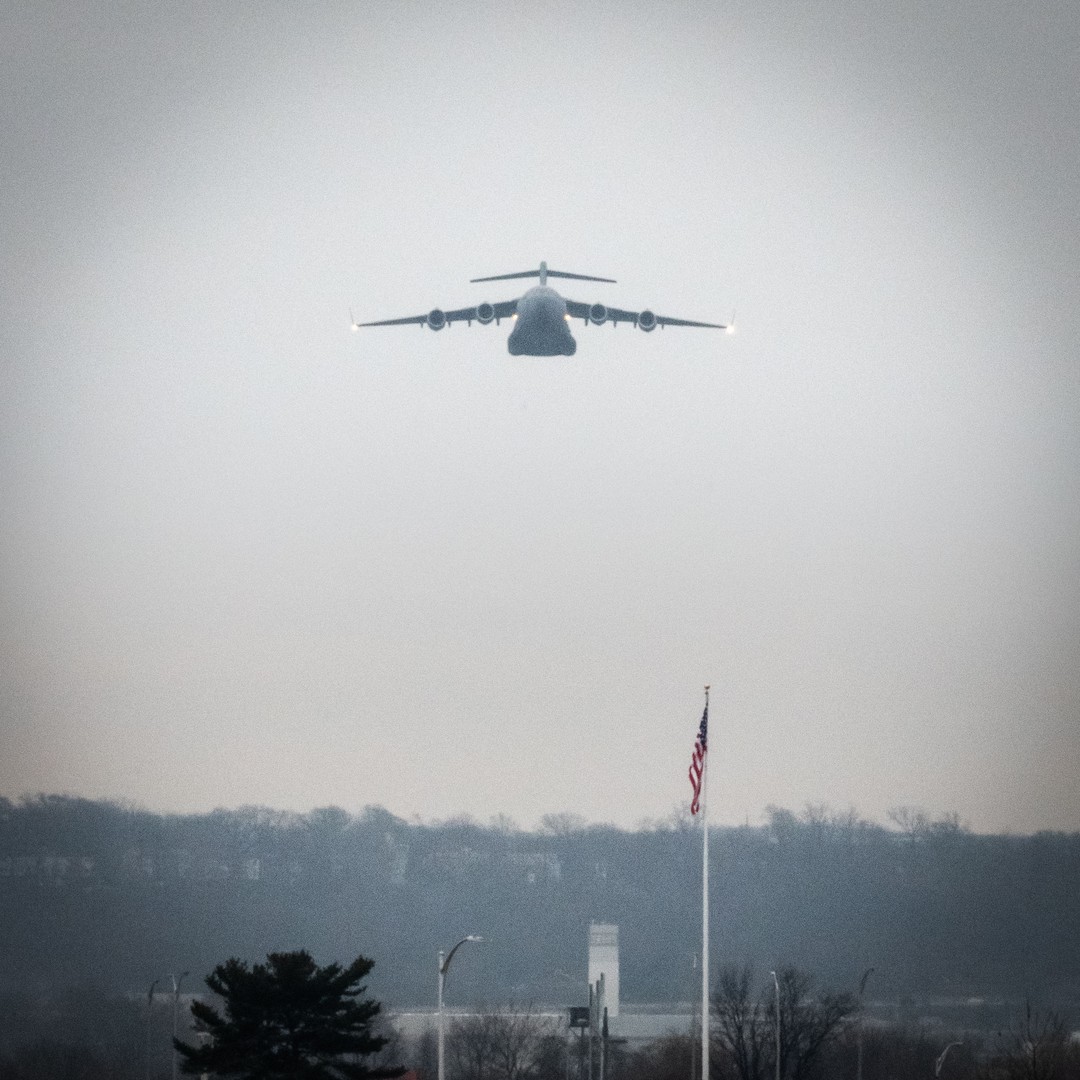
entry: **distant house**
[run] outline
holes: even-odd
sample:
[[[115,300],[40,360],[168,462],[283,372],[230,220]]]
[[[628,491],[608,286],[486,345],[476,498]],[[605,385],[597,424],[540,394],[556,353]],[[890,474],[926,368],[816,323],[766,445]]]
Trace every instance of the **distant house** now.
[[[511,853],[508,857],[509,863],[531,884],[541,881],[560,881],[562,876],[562,869],[561,862],[557,856],[551,853],[536,852],[538,853]]]
[[[0,877],[19,877],[46,878],[54,880],[71,877],[88,877],[93,874],[95,867],[93,860],[85,857],[73,857],[48,854],[23,856],[8,856],[0,857]]]

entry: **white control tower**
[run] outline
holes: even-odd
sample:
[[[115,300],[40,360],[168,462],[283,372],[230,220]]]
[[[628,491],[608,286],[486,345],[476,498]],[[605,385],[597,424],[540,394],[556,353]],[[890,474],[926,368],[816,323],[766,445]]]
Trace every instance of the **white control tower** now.
[[[604,978],[604,1003],[607,1007],[609,1018],[613,1019],[619,1016],[619,965],[618,926],[614,924],[589,923],[588,983],[594,986],[603,974]]]

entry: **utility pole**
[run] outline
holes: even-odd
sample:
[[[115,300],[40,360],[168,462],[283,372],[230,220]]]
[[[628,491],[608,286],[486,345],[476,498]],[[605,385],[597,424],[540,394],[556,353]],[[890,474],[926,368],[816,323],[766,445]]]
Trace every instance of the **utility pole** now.
[[[776,1080],[781,1080],[781,1021],[780,998],[780,990],[777,975],[775,970],[770,972],[774,982],[775,992],[776,1058],[776,1065],[775,1074]]]
[[[588,1045],[588,1069],[587,1076],[588,1080],[593,1080],[594,1035],[595,1023],[595,1011],[596,1007],[594,986],[590,982],[589,987],[589,1023],[588,1030],[589,1034]]]
[[[598,1038],[600,1042],[599,1065],[599,1080],[605,1080],[604,1070],[605,1066],[604,1056],[606,1028],[605,976],[602,971],[595,985],[590,984],[589,1064],[589,1080],[593,1080],[593,1074],[595,1050],[595,1044]],[[604,1031],[601,1035],[601,1024],[604,1024]]]
[[[608,1013],[607,1008],[605,1005],[603,1010],[600,1045],[600,1080],[607,1080],[607,1052],[608,1030]]]
[[[172,1032],[174,1041],[178,1033],[178,1006],[180,985],[189,972],[185,971],[178,976],[172,974],[173,1000]],[[172,1071],[172,1080],[177,1080],[177,1052],[173,1044],[171,1053]]]
[[[857,1080],[863,1080],[863,996],[867,980],[874,971],[874,967],[868,967],[860,979],[858,994],[858,1000],[859,1012],[857,1032]]]
[[[698,1017],[696,1000],[692,1005],[691,1025],[690,1036],[690,1075],[689,1080],[697,1080],[696,1041],[696,1037],[698,1034],[697,1025]],[[692,957],[692,963],[693,971],[696,976],[698,959],[696,952]]]
[[[151,1074],[151,1050],[152,1034],[151,1030],[152,1016],[152,1011],[154,992],[159,980],[154,980],[151,985],[148,992],[148,998],[146,1028],[145,1067],[145,1074],[146,1080],[150,1080]]]

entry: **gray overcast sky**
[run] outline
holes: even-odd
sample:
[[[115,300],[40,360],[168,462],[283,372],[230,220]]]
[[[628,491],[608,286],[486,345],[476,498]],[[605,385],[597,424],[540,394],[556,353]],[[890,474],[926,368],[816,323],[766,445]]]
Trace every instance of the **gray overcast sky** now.
[[[139,3],[0,4],[0,346],[0,695],[0,794],[52,791],[134,799],[155,809],[381,803],[401,815],[509,814],[526,824],[561,809],[627,825],[681,807],[703,683],[713,683],[712,819],[757,822],[766,804],[851,806],[879,820],[892,805],[956,812],[978,830],[1080,829],[1080,316],[1080,7],[1073,3],[486,3]],[[738,334],[579,327],[574,359],[509,358],[505,327],[348,331],[348,311],[374,319],[515,296],[517,282],[470,286],[468,278],[534,268],[542,258],[558,269],[618,278],[618,286],[565,282],[564,295],[691,318],[738,321]]]

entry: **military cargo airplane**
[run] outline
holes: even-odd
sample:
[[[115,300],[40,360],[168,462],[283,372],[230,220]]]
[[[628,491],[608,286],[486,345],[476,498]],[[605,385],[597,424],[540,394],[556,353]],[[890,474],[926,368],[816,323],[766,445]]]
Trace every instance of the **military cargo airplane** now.
[[[546,262],[541,262],[539,269],[475,279],[471,283],[538,277],[539,284],[529,289],[520,298],[494,303],[485,302],[474,306],[448,311],[436,308],[424,315],[352,324],[354,330],[372,326],[421,325],[437,331],[454,322],[489,324],[493,322],[497,325],[505,318],[513,320],[514,327],[508,338],[508,350],[511,355],[542,356],[575,355],[577,344],[569,329],[571,318],[579,318],[587,324],[630,322],[642,331],[650,332],[658,326],[704,327],[731,331],[734,324],[716,324],[661,316],[648,309],[636,312],[609,307],[600,303],[588,304],[564,298],[547,284],[549,277],[609,283],[616,283],[610,279],[548,269]]]

